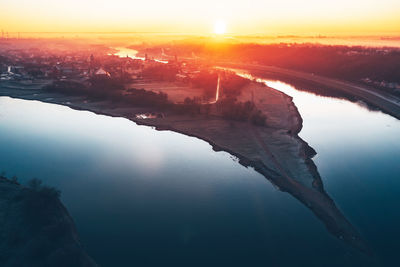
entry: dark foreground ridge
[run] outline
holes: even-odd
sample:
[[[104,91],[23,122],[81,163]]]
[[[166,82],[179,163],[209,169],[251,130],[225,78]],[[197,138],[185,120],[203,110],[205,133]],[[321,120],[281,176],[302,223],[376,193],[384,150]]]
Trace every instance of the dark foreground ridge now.
[[[0,175],[0,266],[4,267],[13,266],[29,266],[33,267],[52,266],[64,267],[77,266],[91,267],[97,265],[86,253],[83,249],[80,243],[74,223],[68,212],[59,199],[59,192],[53,188],[42,186],[38,180],[33,180],[28,187],[23,186]]]

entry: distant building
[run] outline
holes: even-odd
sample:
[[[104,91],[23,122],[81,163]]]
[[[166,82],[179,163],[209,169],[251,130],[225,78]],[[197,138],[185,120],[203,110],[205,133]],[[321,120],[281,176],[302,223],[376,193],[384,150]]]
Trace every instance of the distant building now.
[[[102,68],[98,69],[94,74],[96,76],[104,76],[111,77],[110,73],[106,71]]]

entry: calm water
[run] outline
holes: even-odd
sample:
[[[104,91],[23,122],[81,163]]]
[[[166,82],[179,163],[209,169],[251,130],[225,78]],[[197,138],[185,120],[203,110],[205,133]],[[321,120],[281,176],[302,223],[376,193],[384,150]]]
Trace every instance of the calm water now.
[[[300,136],[310,144],[318,153],[314,159],[324,183],[326,190],[346,216],[368,241],[383,264],[389,266],[393,266],[398,264],[397,252],[400,248],[399,242],[400,238],[400,211],[399,207],[400,201],[400,121],[390,116],[380,112],[367,110],[362,104],[358,105],[345,100],[323,97],[297,90],[293,86],[277,81],[263,80],[266,84],[283,92],[293,97],[295,103],[304,120],[303,127]]]
[[[314,214],[289,194],[278,191],[270,182],[252,169],[240,165],[226,152],[214,152],[209,144],[198,139],[167,131],[160,132],[122,118],[113,118],[51,104],[0,97],[0,170],[6,171],[8,176],[17,175],[22,183],[34,177],[62,190],[62,200],[75,220],[82,242],[90,255],[102,266],[337,266],[375,266],[377,261],[386,264],[395,259],[399,234],[400,212],[397,206],[400,196],[399,166],[400,150],[400,123],[385,114],[369,111],[352,103],[301,93],[278,84],[293,95],[306,124],[300,135],[318,151],[316,161],[327,191],[347,217],[359,230],[375,249],[378,259],[371,259],[357,253],[328,233],[323,225]]]

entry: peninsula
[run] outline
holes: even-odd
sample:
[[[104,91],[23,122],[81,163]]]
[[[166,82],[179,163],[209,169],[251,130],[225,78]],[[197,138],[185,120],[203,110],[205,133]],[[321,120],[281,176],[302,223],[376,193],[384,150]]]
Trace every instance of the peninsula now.
[[[56,68],[30,73],[38,77],[29,80],[11,78],[0,83],[0,95],[30,100],[35,100],[68,106],[74,109],[91,111],[100,114],[126,118],[138,124],[151,126],[159,130],[168,130],[199,138],[211,144],[216,151],[225,151],[237,157],[241,165],[253,168],[264,176],[280,190],[291,194],[311,210],[333,235],[349,244],[357,250],[369,253],[368,247],[356,230],[340,211],[324,190],[322,181],[312,158],[317,153],[297,135],[302,127],[302,119],[291,98],[285,94],[263,84],[243,78],[230,71],[218,70],[211,66],[185,61],[171,60],[167,62],[151,59],[146,56],[142,59],[113,56],[113,50],[101,46],[96,55],[80,52],[75,55],[62,56],[64,63],[56,63]],[[80,67],[71,67],[72,62],[82,62]],[[54,54],[61,54],[57,49]],[[86,59],[79,60],[85,55]],[[79,73],[79,69],[86,70]]]

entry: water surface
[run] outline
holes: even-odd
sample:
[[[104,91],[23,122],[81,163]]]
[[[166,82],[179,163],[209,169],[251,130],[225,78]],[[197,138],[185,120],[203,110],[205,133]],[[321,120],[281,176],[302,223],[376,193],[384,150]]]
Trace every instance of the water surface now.
[[[398,228],[400,224],[400,210],[398,206],[400,199],[400,121],[395,118],[381,112],[368,110],[363,102],[353,103],[346,100],[320,96],[307,92],[298,90],[293,86],[279,81],[263,80],[266,84],[291,96],[303,119],[303,128],[299,135],[316,150],[317,156],[313,159],[317,166],[327,192],[334,200],[346,216],[361,233],[374,250],[383,265],[390,266],[397,262],[397,252],[400,248],[398,241],[400,237],[400,232]]]
[[[16,174],[23,183],[34,177],[62,190],[62,200],[75,220],[82,242],[90,255],[102,266],[336,266],[374,266],[376,259],[367,259],[330,234],[312,212],[290,195],[279,191],[266,179],[252,169],[243,167],[227,153],[213,151],[210,145],[198,139],[167,131],[160,132],[145,126],[139,126],[126,119],[103,116],[58,105],[0,97],[0,170],[6,171],[9,177]],[[379,262],[395,259],[392,250],[384,250],[384,244],[393,250],[399,237],[395,227],[400,221],[400,215],[396,205],[400,194],[398,178],[400,147],[396,139],[400,132],[399,122],[384,114],[369,111],[352,103],[310,95],[302,102],[295,99],[305,123],[301,136],[317,150],[316,162],[328,192],[345,214],[377,251]]]

